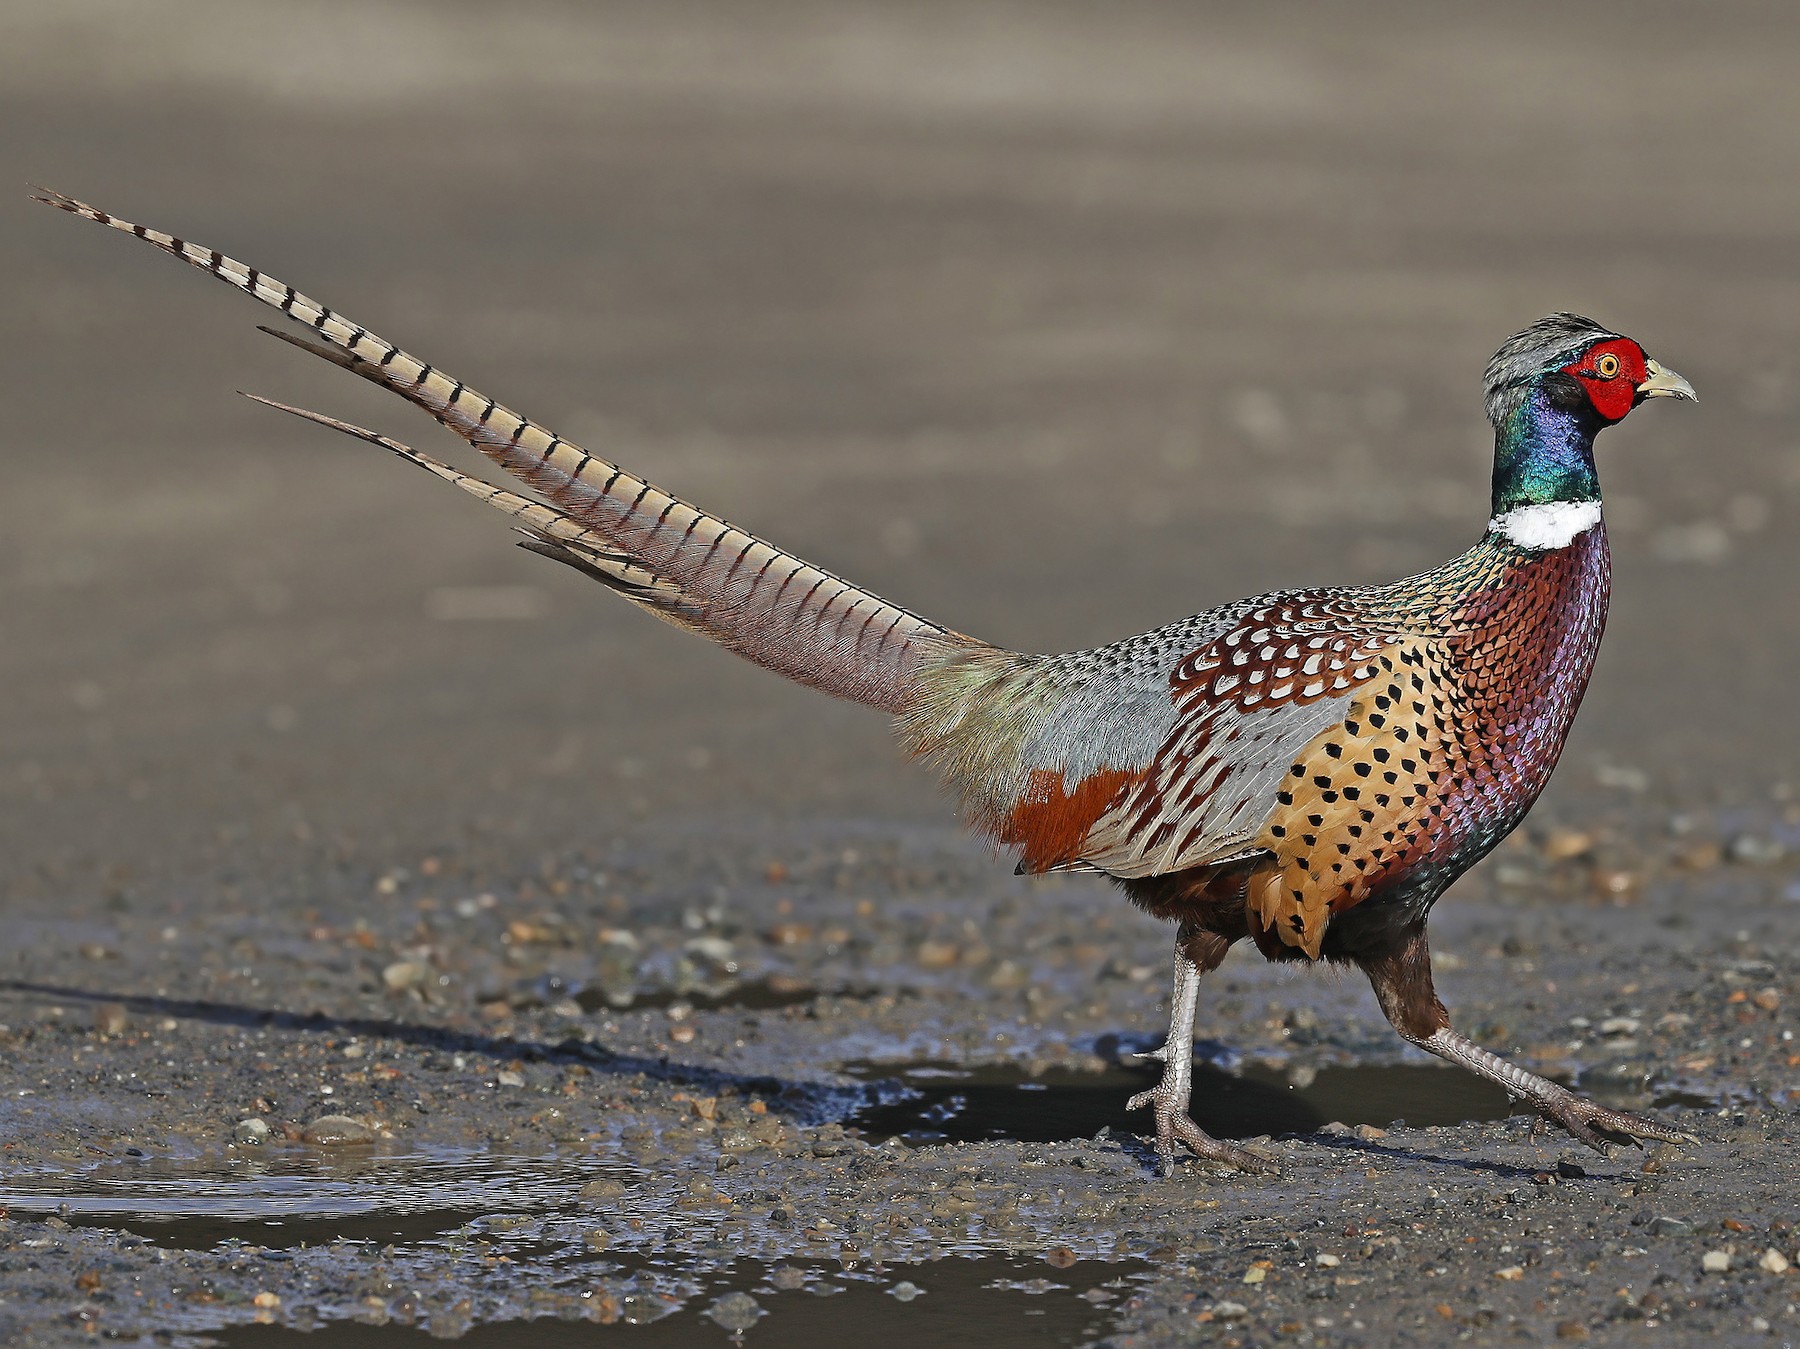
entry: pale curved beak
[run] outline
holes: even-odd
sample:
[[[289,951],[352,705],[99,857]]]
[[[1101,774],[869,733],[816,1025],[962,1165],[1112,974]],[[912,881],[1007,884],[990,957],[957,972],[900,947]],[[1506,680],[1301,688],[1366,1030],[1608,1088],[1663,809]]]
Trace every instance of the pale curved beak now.
[[[1641,399],[1662,397],[1682,399],[1698,402],[1697,395],[1691,384],[1680,375],[1663,367],[1652,359],[1646,361],[1647,378],[1636,387],[1636,394]]]

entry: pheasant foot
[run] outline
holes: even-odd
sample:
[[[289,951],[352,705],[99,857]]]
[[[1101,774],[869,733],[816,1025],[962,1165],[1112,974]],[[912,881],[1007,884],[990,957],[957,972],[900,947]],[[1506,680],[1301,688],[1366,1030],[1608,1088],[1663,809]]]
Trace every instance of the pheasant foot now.
[[[1171,1065],[1157,1086],[1130,1097],[1127,1108],[1135,1111],[1147,1105],[1154,1106],[1157,1129],[1156,1148],[1165,1176],[1172,1175],[1183,1147],[1203,1159],[1253,1173],[1274,1175],[1280,1172],[1273,1160],[1251,1150],[1212,1138],[1197,1126],[1188,1115],[1189,1092],[1185,1074],[1177,1074]],[[1160,1051],[1143,1058],[1165,1057],[1164,1052]]]
[[[1445,1028],[1417,1042],[1424,1049],[1497,1083],[1515,1098],[1524,1100],[1544,1118],[1561,1126],[1575,1139],[1605,1156],[1610,1144],[1623,1143],[1639,1146],[1642,1139],[1674,1143],[1695,1143],[1693,1136],[1658,1122],[1596,1104],[1547,1079],[1526,1071]]]

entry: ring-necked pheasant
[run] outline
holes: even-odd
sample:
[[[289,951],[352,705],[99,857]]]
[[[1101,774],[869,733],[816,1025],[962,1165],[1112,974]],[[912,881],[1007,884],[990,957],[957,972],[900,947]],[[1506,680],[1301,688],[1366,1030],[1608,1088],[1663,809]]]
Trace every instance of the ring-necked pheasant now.
[[[1610,563],[1592,447],[1597,433],[1651,397],[1695,398],[1691,385],[1647,357],[1638,343],[1575,314],[1553,314],[1507,340],[1486,369],[1486,407],[1496,435],[1491,521],[1474,547],[1432,571],[1387,585],[1275,593],[1237,602],[1098,649],[1051,657],[1004,650],[930,622],[725,523],[566,441],[253,267],[46,191],[43,202],[138,236],[265,302],[310,330],[308,338],[277,334],[413,401],[545,498],[534,501],[480,481],[385,437],[315,413],[274,405],[385,447],[509,514],[526,537],[522,546],[577,568],[639,606],[799,682],[891,713],[909,752],[936,764],[978,828],[1018,855],[1022,874],[1085,869],[1110,875],[1137,905],[1178,924],[1171,1020],[1161,1081],[1130,1104],[1155,1106],[1158,1151],[1171,1160],[1181,1145],[1210,1160],[1265,1171],[1267,1158],[1209,1137],[1188,1118],[1192,1032],[1199,980],[1246,936],[1270,959],[1351,962],[1367,972],[1384,1012],[1405,1040],[1497,1083],[1591,1146],[1638,1138],[1680,1141],[1685,1136],[1659,1123],[1603,1108],[1495,1056],[1453,1031],[1433,987],[1424,925],[1437,897],[1520,822],[1550,777],[1589,679],[1607,608]]]

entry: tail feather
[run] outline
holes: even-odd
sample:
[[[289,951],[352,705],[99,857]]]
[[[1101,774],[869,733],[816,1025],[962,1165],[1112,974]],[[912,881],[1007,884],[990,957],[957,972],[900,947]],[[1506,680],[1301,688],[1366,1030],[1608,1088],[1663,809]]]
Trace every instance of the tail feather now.
[[[920,672],[958,651],[992,648],[879,598],[682,501],[525,418],[259,270],[212,250],[110,215],[62,194],[39,189],[37,200],[142,238],[306,325],[311,341],[277,334],[389,389],[426,410],[491,460],[545,496],[555,509],[494,488],[383,437],[313,414],[300,414],[384,446],[517,516],[545,554],[577,566],[666,620],[699,632],[738,654],[806,685],[898,714],[911,706]]]
[[[517,531],[526,536],[519,546],[573,567],[656,616],[688,631],[697,628],[693,609],[682,589],[607,544],[603,537],[562,512],[462,472],[395,439],[333,417],[249,393],[252,400],[387,449],[403,459],[456,486],[515,519]]]

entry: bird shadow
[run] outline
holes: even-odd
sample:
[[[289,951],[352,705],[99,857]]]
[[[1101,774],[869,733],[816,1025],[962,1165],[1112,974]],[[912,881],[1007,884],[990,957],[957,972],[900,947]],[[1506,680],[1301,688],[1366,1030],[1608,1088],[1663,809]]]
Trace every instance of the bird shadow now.
[[[437,1052],[480,1056],[502,1063],[517,1061],[581,1066],[593,1073],[619,1077],[635,1076],[714,1094],[725,1092],[763,1100],[767,1107],[807,1126],[841,1120],[883,1099],[892,1084],[874,1083],[841,1084],[783,1078],[766,1074],[740,1074],[724,1069],[682,1063],[666,1057],[616,1052],[597,1042],[570,1036],[555,1042],[378,1017],[340,1016],[318,1011],[304,1013],[232,1002],[101,991],[21,980],[0,980],[0,992],[95,1004],[113,1002],[138,1015],[154,1015],[245,1029],[273,1029],[312,1035],[341,1035],[393,1041]]]

